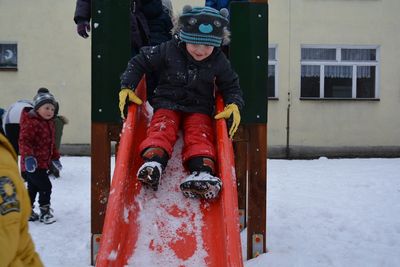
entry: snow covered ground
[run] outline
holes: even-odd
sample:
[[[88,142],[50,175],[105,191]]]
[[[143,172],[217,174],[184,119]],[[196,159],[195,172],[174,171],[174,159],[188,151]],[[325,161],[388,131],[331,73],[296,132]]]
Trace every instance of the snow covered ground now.
[[[268,160],[267,248],[269,252],[245,263],[245,267],[294,267],[298,266],[315,267],[333,266],[348,267],[391,267],[400,266],[400,159],[328,159],[322,158],[318,160]],[[37,250],[47,267],[77,267],[90,265],[90,157],[62,157],[64,168],[61,179],[53,180],[52,206],[58,221],[51,225],[44,225],[38,222],[30,222],[30,228]],[[245,241],[245,231],[241,234]],[[245,244],[241,244],[245,253]]]

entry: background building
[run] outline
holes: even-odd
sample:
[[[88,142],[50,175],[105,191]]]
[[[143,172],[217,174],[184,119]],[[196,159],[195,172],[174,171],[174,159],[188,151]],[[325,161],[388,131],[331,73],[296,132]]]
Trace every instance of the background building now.
[[[381,1],[321,1],[293,0],[289,1],[270,1],[269,24],[270,66],[269,75],[275,74],[275,92],[269,94],[277,98],[269,101],[268,141],[271,155],[279,152],[282,156],[288,152],[292,156],[305,156],[313,154],[328,155],[400,155],[400,121],[397,117],[400,101],[400,75],[399,52],[400,36],[398,32],[400,21],[395,18],[400,10],[400,2],[395,0]]]
[[[269,1],[269,45],[269,79],[268,135],[269,155],[274,157],[349,156],[400,156],[400,120],[398,116],[400,101],[400,49],[399,21],[397,15],[400,10],[400,1],[394,0],[347,1],[305,0],[289,0],[285,1]],[[90,143],[90,104],[91,42],[76,35],[73,19],[75,1],[60,1],[38,0],[33,2],[18,0],[12,1],[0,0],[0,107],[4,108],[19,99],[31,99],[39,87],[48,87],[60,102],[60,113],[69,118],[70,122],[64,130],[63,147],[64,152],[77,145],[86,145]],[[180,11],[184,4],[202,5],[205,1],[193,1],[173,0],[174,12]],[[117,92],[119,88],[109,88]]]

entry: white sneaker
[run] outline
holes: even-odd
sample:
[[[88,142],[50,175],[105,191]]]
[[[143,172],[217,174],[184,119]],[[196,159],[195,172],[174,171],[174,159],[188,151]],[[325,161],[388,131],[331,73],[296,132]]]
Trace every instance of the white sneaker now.
[[[139,169],[137,173],[138,180],[143,184],[152,187],[154,191],[157,191],[160,180],[161,179],[162,167],[160,163],[155,161],[148,161],[150,162],[145,162]]]
[[[180,188],[184,196],[190,198],[197,198],[212,199],[217,198],[222,187],[222,182],[220,178],[213,176],[207,172],[195,172],[190,175],[186,177],[184,181],[181,183]]]

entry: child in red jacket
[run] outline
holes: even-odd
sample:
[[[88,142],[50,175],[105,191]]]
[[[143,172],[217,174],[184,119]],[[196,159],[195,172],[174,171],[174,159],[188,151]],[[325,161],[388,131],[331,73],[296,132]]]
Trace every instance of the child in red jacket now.
[[[26,173],[26,178],[28,186],[28,192],[31,200],[32,210],[30,221],[35,221],[39,219],[42,223],[49,224],[55,222],[50,205],[50,201],[52,189],[52,185],[48,175],[51,163],[61,171],[62,166],[59,160],[60,156],[55,144],[55,129],[54,118],[58,110],[58,104],[52,94],[45,88],[40,88],[33,101],[33,108],[24,108],[21,115],[20,125],[19,146],[21,157],[21,171]],[[40,217],[34,210],[34,204],[36,196],[39,192],[39,197]]]

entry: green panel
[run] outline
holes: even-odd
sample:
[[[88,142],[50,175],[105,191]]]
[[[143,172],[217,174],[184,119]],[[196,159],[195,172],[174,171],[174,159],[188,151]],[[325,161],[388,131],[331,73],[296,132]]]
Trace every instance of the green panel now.
[[[120,84],[120,76],[126,67],[131,54],[130,49],[130,37],[129,0],[120,0],[116,1],[108,0],[93,0],[92,3],[92,122],[103,122],[108,123],[121,122],[118,107],[118,95]]]
[[[231,13],[231,32],[230,59],[235,70],[238,74],[240,78],[240,84],[244,93],[245,105],[241,120],[245,123],[267,123],[267,87],[268,53],[268,5],[264,3],[232,2],[230,7]]]

